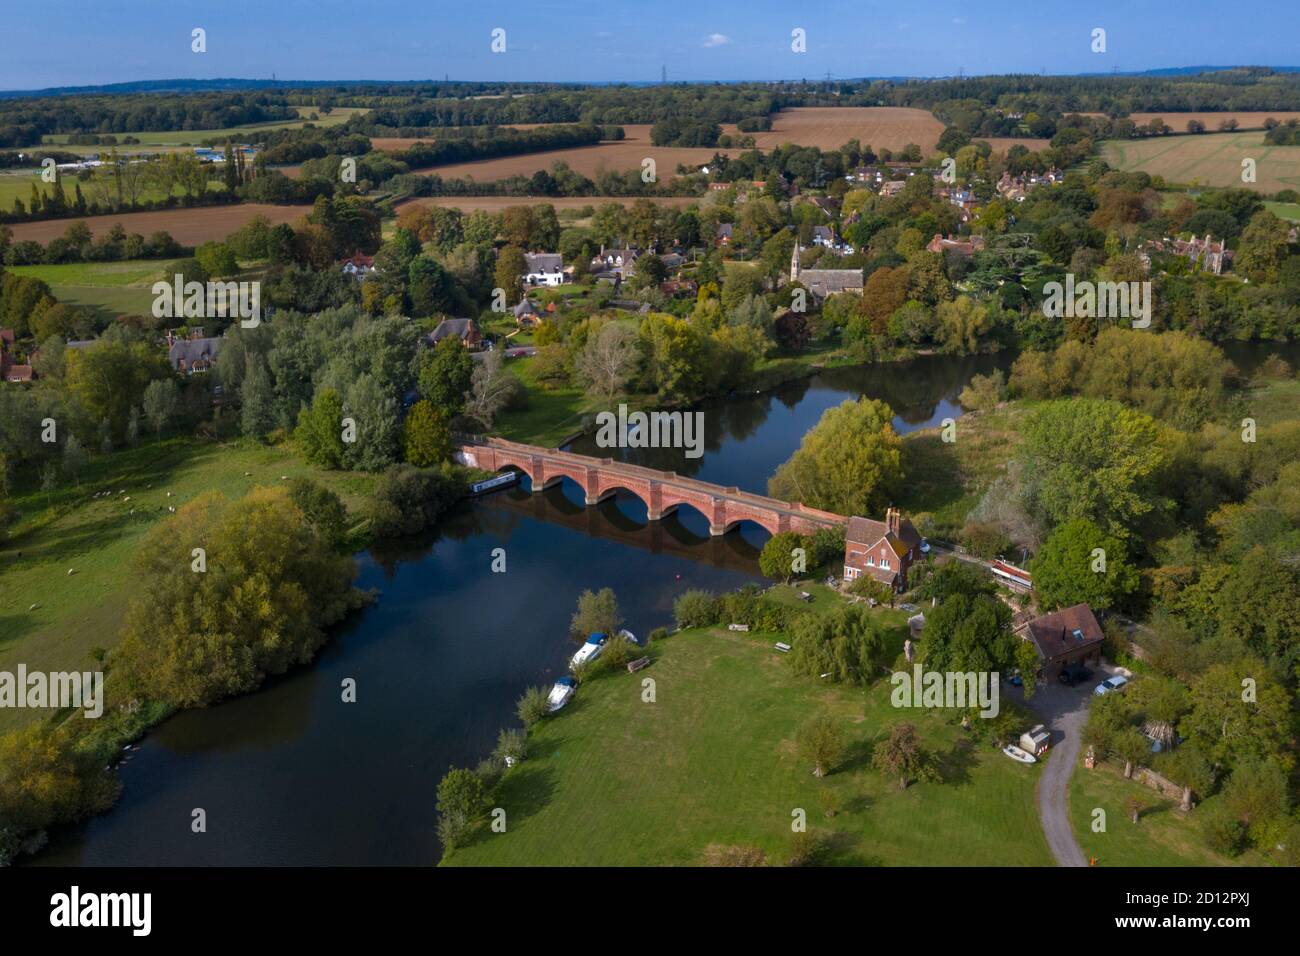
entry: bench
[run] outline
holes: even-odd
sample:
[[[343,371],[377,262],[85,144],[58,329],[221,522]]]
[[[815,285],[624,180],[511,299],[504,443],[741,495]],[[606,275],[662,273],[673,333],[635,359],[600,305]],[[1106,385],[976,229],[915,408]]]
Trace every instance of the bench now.
[[[729,631],[748,632],[749,630],[749,625],[733,623],[728,625]]]
[[[634,673],[644,668],[649,665],[651,661],[647,655],[638,659],[632,661],[627,664],[627,669],[629,673]]]
[[[783,642],[777,642],[773,647],[778,651],[784,653],[789,653],[791,649],[791,645]]]

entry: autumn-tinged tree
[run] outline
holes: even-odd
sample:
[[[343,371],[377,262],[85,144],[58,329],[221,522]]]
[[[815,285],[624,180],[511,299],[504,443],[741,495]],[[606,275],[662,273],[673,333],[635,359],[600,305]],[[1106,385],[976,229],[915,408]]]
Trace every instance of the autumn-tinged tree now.
[[[902,476],[901,442],[892,425],[893,412],[885,403],[863,397],[827,410],[813,429],[806,433],[799,448],[789,460],[780,466],[769,483],[769,493],[778,498],[799,502],[843,515],[873,515],[881,511]]]
[[[327,628],[359,603],[360,594],[350,586],[355,568],[350,558],[338,555],[317,534],[283,488],[258,488],[232,504],[215,492],[199,496],[149,533],[137,554],[132,577],[135,596],[126,613],[122,640],[114,657],[134,695],[180,707],[202,706],[256,688],[264,678],[310,660],[325,640]]]

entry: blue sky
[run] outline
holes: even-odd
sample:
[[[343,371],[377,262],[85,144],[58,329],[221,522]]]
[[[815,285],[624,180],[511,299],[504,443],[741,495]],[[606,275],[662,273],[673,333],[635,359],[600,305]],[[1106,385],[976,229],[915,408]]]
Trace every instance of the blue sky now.
[[[579,81],[653,81],[666,66],[669,79],[689,81],[904,75],[937,75],[1018,72],[1078,73],[1210,64],[1299,64],[1300,4],[1293,0],[1256,0],[1228,5],[1199,0],[1176,4],[1161,0],[1092,0],[1086,4],[1049,0],[963,2],[911,0],[801,4],[776,0],[714,0],[702,3],[635,0],[498,2],[286,0],[57,0],[0,0],[0,90],[173,78],[243,77],[317,80],[438,78]],[[190,52],[192,28],[206,29],[208,52]],[[1107,53],[1090,51],[1093,28],[1106,29]],[[791,30],[806,30],[807,53],[791,52]],[[491,30],[506,30],[506,52],[491,52]]]

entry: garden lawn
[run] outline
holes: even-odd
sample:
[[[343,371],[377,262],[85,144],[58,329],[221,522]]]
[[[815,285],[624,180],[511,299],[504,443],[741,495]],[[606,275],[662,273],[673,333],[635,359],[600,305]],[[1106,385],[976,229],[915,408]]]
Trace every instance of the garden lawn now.
[[[40,671],[85,669],[93,647],[111,648],[117,641],[123,614],[133,590],[129,565],[143,535],[170,512],[204,491],[217,490],[233,501],[255,486],[281,484],[280,476],[311,475],[334,489],[352,510],[362,503],[372,480],[368,475],[322,471],[303,462],[289,446],[268,447],[246,443],[220,444],[173,438],[160,443],[147,439],[140,447],[92,459],[77,485],[66,483],[48,495],[27,483],[18,487],[12,502],[22,515],[0,550],[0,671],[14,671],[19,662]],[[40,711],[0,708],[0,733],[40,716]],[[93,493],[111,487],[113,497],[92,498]]]
[[[1247,856],[1235,861],[1214,853],[1206,847],[1198,828],[1197,810],[1188,815],[1179,811],[1177,801],[1164,798],[1157,792],[1137,782],[1125,779],[1119,771],[1104,763],[1090,771],[1080,765],[1073,773],[1069,787],[1069,813],[1076,837],[1087,858],[1095,858],[1098,866],[1223,866],[1246,862]],[[1134,794],[1143,800],[1148,808],[1135,826],[1125,807],[1127,799]],[[1104,809],[1106,832],[1097,833],[1092,830],[1095,808]]]
[[[891,708],[888,682],[864,690],[792,675],[786,657],[772,649],[773,637],[712,630],[682,632],[650,646],[653,665],[639,673],[608,672],[586,682],[566,709],[531,732],[529,758],[506,774],[493,802],[507,813],[507,831],[497,835],[483,825],[471,842],[444,860],[450,865],[657,865],[698,863],[710,843],[761,848],[769,865],[784,865],[788,858],[793,810],[805,809],[810,830],[823,831],[830,840],[826,863],[853,865],[1051,865],[1037,816],[1034,787],[1040,770],[1013,763],[940,716]],[[914,784],[905,791],[870,767],[872,741],[887,725],[905,718],[917,724],[926,743],[941,754],[945,782]],[[845,759],[823,782],[816,779],[794,743],[798,728],[821,711],[839,720],[851,745]],[[840,808],[832,819],[823,812],[821,792],[829,792]],[[656,702],[642,703],[642,680],[654,679]]]

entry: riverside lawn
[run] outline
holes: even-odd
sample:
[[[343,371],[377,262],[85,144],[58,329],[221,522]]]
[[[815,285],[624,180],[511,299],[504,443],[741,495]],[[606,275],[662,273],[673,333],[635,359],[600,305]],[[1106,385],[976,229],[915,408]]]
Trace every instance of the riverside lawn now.
[[[864,689],[791,674],[786,658],[772,649],[776,636],[703,629],[681,632],[649,646],[652,666],[636,674],[605,673],[585,683],[565,711],[531,731],[529,757],[506,774],[494,802],[507,812],[506,832],[498,834],[483,825],[468,845],[445,858],[444,865],[665,865],[698,863],[710,843],[761,848],[769,865],[784,865],[790,852],[792,810],[805,809],[809,829],[827,836],[826,863],[845,865],[1050,865],[1052,861],[1036,814],[1035,787],[1040,768],[1014,764],[988,745],[983,733],[968,738],[949,713],[894,709],[887,679]],[[937,752],[943,783],[914,783],[904,790],[870,766],[871,746],[894,722],[913,721],[926,746]],[[819,712],[841,721],[848,744],[844,760],[820,782],[797,753],[796,731]],[[906,633],[905,612],[879,610],[890,626],[891,649],[899,651]],[[656,703],[642,703],[642,679],[656,680]],[[827,605],[837,598],[819,588],[813,605]],[[834,817],[825,816],[824,799],[839,805]]]

